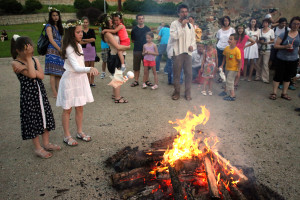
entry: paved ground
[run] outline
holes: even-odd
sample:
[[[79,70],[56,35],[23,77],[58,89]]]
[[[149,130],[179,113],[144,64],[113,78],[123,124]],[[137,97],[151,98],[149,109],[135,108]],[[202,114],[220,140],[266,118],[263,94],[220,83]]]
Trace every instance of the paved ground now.
[[[170,97],[173,88],[167,84],[167,76],[159,73],[159,89],[155,91],[148,89],[144,90],[139,87],[131,88],[128,83],[122,87],[122,95],[129,100],[129,104],[115,104],[111,98],[111,87],[107,85],[109,78],[103,80],[98,77],[96,81],[97,87],[92,90],[96,102],[84,106],[84,131],[93,137],[93,141],[89,143],[79,142],[78,146],[73,148],[64,146],[62,142],[61,109],[56,107],[50,91],[49,76],[44,81],[56,120],[56,130],[52,132],[50,138],[52,142],[62,145],[63,149],[59,152],[55,152],[51,159],[43,160],[36,157],[33,153],[33,146],[31,141],[22,141],[20,133],[19,106],[19,83],[10,66],[10,59],[0,59],[0,92],[0,138],[0,193],[1,199],[22,199],[26,200],[39,199],[109,199],[118,197],[115,190],[111,189],[109,176],[113,171],[105,167],[103,162],[118,150],[128,145],[138,146],[142,149],[149,148],[149,143],[177,133],[167,121],[183,118],[188,110],[199,113],[199,105],[205,105],[211,111],[211,117],[207,124],[198,128],[210,134],[218,136],[220,140],[218,148],[233,165],[242,165],[254,168],[257,180],[283,195],[287,199],[296,200],[300,197],[300,179],[299,116],[293,109],[300,106],[300,100],[296,97],[300,90],[288,91],[293,100],[289,102],[280,98],[274,102],[267,98],[272,86],[259,82],[242,82],[237,92],[237,102],[226,102],[216,95],[221,92],[220,85],[215,85],[214,96],[201,96],[198,85],[192,86],[193,100],[188,102],[182,98],[177,101],[172,101]],[[72,130],[75,134],[74,114],[72,114],[71,124]],[[126,58],[130,64],[132,59],[132,52]],[[97,69],[101,68],[97,62]],[[44,57],[40,57],[41,62]]]

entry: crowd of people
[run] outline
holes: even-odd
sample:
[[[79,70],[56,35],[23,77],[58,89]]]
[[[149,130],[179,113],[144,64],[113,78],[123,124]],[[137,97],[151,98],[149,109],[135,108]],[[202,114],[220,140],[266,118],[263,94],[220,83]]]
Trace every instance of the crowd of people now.
[[[122,22],[122,14],[116,11],[110,15],[104,14],[99,17],[100,26],[102,67],[99,73],[94,64],[97,58],[95,45],[97,41],[95,31],[89,27],[89,20],[86,16],[79,20],[69,20],[63,24],[61,18],[60,11],[55,8],[49,8],[49,20],[45,27],[50,42],[45,58],[45,72],[42,68],[38,60],[33,57],[33,44],[31,38],[14,35],[11,44],[11,53],[14,60],[11,65],[21,84],[20,105],[22,139],[32,139],[35,147],[35,154],[42,158],[50,158],[53,150],[60,150],[61,146],[49,143],[49,131],[56,129],[52,111],[42,79],[46,75],[50,75],[50,83],[53,97],[56,98],[56,106],[62,107],[62,120],[64,135],[63,142],[70,146],[75,146],[79,143],[71,136],[69,125],[72,108],[75,107],[75,118],[77,129],[76,138],[88,142],[93,138],[82,131],[83,107],[86,103],[94,101],[91,88],[95,86],[95,76],[100,75],[101,80],[106,77],[106,69],[113,75],[123,73],[128,65],[125,61],[126,51],[130,49],[130,45],[133,44],[133,62],[134,80],[130,86],[135,87],[140,86],[139,79],[142,64],[144,70],[141,88],[145,89],[149,87],[154,90],[159,88],[158,77],[162,56],[166,54],[166,65],[163,71],[168,74],[168,84],[175,86],[171,99],[176,100],[180,98],[181,83],[185,83],[184,97],[188,101],[192,100],[191,86],[193,82],[203,84],[201,94],[205,96],[213,96],[213,84],[216,80],[227,83],[222,85],[224,91],[219,94],[225,101],[236,101],[235,91],[239,85],[239,81],[244,80],[251,81],[255,69],[255,80],[269,83],[269,65],[271,64],[275,71],[273,82],[273,89],[269,99],[276,100],[278,87],[282,87],[281,99],[292,100],[287,94],[288,88],[293,89],[290,79],[295,79],[299,62],[300,34],[299,36],[300,17],[293,17],[287,29],[287,22],[285,18],[274,19],[274,9],[269,13],[262,22],[262,28],[258,29],[258,23],[256,19],[251,19],[248,26],[244,24],[238,24],[235,28],[231,27],[231,20],[229,16],[224,16],[221,20],[221,27],[216,34],[217,41],[213,39],[202,40],[202,30],[195,22],[195,18],[189,15],[188,5],[180,4],[177,10],[179,18],[170,24],[161,24],[157,31],[159,43],[158,48],[154,41],[154,34],[149,27],[144,24],[144,17],[141,13],[136,16],[137,24],[131,31],[131,42],[125,26]],[[112,88],[112,98],[115,103],[128,103],[127,99],[121,95],[121,84]],[[149,74],[152,69],[154,80],[154,84],[149,81]],[[220,72],[220,80],[218,75],[218,71],[225,72],[226,78]],[[39,141],[40,134],[42,138],[42,146]],[[128,80],[124,76],[124,83]]]

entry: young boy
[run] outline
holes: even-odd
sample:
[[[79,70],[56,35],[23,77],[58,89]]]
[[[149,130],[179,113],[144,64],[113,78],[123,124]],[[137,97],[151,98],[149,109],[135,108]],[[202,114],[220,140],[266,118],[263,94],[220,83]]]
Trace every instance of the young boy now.
[[[201,68],[201,67],[203,63],[204,44],[198,43],[197,44],[197,48],[194,52],[193,50],[192,57],[192,81],[196,81],[194,80],[198,77],[198,73]]]
[[[236,45],[238,38],[238,34],[234,33],[235,34],[231,34],[228,41],[229,45],[224,49],[223,53],[224,57],[221,65],[218,69],[223,69],[223,66],[226,60],[226,74],[227,78],[226,85],[224,91],[219,94],[219,96],[223,96],[227,95],[227,89],[230,93],[231,94],[223,98],[224,100],[229,101],[235,101],[236,98],[234,90],[234,81],[237,74],[240,73],[241,65],[241,55],[240,51],[236,46]]]

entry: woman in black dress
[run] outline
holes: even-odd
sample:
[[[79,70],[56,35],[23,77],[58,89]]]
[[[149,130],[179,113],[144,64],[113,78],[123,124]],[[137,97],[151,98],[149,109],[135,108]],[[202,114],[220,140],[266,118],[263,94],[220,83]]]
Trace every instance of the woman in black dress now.
[[[42,158],[49,158],[53,155],[48,151],[57,150],[61,150],[60,146],[49,143],[49,131],[54,130],[55,128],[55,123],[51,107],[47,97],[46,91],[42,81],[44,74],[39,61],[32,56],[34,51],[31,39],[27,37],[20,37],[14,34],[11,44],[11,53],[14,60],[12,64],[13,69],[17,76],[20,82],[20,106],[21,128],[22,136],[23,140],[32,139],[35,147],[35,154]],[[43,147],[41,145],[39,141],[39,135],[42,135]]]

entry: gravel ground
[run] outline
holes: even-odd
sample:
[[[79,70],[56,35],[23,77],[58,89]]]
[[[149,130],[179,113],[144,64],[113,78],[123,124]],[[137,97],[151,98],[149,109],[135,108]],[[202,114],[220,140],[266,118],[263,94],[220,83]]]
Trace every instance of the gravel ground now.
[[[257,180],[282,195],[287,199],[296,200],[300,197],[300,170],[299,125],[300,117],[293,109],[300,106],[300,102],[297,96],[299,88],[295,91],[288,91],[293,100],[289,102],[280,98],[273,102],[267,98],[272,86],[259,82],[241,82],[237,92],[237,100],[233,102],[226,102],[216,94],[221,93],[220,85],[214,84],[214,96],[202,96],[198,85],[192,85],[192,94],[193,100],[188,102],[181,96],[180,100],[174,102],[170,97],[174,88],[167,84],[167,76],[162,73],[159,74],[159,89],[153,91],[149,88],[144,90],[139,87],[131,88],[128,82],[122,88],[122,95],[129,100],[129,104],[115,104],[111,98],[111,87],[106,85],[111,81],[108,77],[104,79],[96,78],[96,88],[92,88],[95,102],[84,106],[84,131],[92,136],[93,141],[89,143],[79,141],[78,147],[69,147],[62,144],[63,132],[61,122],[61,108],[56,107],[51,93],[48,75],[44,81],[56,121],[56,130],[51,133],[50,138],[51,142],[62,146],[62,150],[54,153],[51,159],[44,160],[37,157],[33,154],[33,146],[31,141],[22,141],[20,133],[19,104],[19,83],[10,66],[11,58],[2,58],[0,62],[1,71],[0,76],[1,83],[0,88],[1,93],[0,100],[0,132],[1,136],[0,145],[0,182],[0,193],[1,199],[21,199],[25,200],[40,199],[105,199],[118,198],[118,194],[110,185],[109,175],[114,171],[104,166],[104,161],[120,149],[128,145],[137,146],[141,149],[149,148],[150,143],[177,133],[167,121],[184,118],[188,109],[197,114],[201,111],[199,105],[205,105],[211,112],[210,119],[206,125],[197,127],[209,134],[218,136],[220,140],[218,148],[233,165],[241,165],[254,168]],[[74,119],[74,112],[71,116],[71,129],[75,136],[76,129]],[[133,52],[129,52],[126,62],[131,63]],[[43,66],[43,57],[39,57]],[[100,69],[99,62],[96,67]]]

